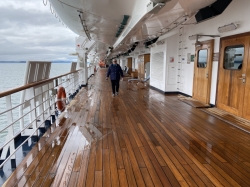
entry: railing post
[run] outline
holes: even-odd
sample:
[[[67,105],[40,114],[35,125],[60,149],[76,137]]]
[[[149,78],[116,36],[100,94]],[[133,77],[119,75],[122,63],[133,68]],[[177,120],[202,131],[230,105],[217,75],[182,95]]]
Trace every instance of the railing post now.
[[[30,122],[34,121],[32,124],[33,130],[37,129],[37,116],[36,107],[35,94],[35,90],[34,88],[30,88],[31,90],[32,96],[31,96],[33,99],[32,98],[30,102],[31,106],[31,111],[32,109],[31,116],[31,120]],[[34,135],[37,136],[37,132],[35,132]]]
[[[50,117],[50,108],[49,97],[50,99],[49,90],[49,84],[43,87],[44,98],[45,100],[44,106],[46,110],[46,115],[47,113],[46,120],[49,115]]]
[[[85,53],[85,56],[84,61],[85,59],[84,66],[84,83],[87,87],[88,81],[88,77],[89,77],[88,73],[87,60],[88,53]]]
[[[2,151],[1,158],[1,163],[6,159],[9,148],[10,148],[10,154],[14,153],[15,149],[14,139],[4,147]],[[11,140],[14,136],[14,129],[12,124],[8,129],[8,133],[6,137],[7,137],[7,141]],[[11,95],[9,95],[5,97],[6,101],[6,108],[7,110],[12,109]],[[12,110],[11,110],[7,112],[7,121],[10,123],[14,122],[13,121],[13,117]],[[11,166],[12,168],[16,168],[15,155],[15,153],[11,158]]]
[[[58,78],[58,85],[61,86],[62,86],[62,78],[60,78],[62,77]]]
[[[40,120],[39,118],[40,121],[44,121],[44,107],[42,103],[43,103],[43,94],[40,93],[43,93],[42,87],[38,87],[40,88],[36,88],[37,93],[35,92],[36,95],[40,95],[35,97],[37,98],[39,107],[38,106],[39,112],[37,116],[40,116]]]
[[[78,91],[77,90],[78,85],[77,82],[78,79],[77,74],[79,73],[74,73],[73,76],[74,76],[73,80],[74,82],[73,86],[74,84],[74,92]]]

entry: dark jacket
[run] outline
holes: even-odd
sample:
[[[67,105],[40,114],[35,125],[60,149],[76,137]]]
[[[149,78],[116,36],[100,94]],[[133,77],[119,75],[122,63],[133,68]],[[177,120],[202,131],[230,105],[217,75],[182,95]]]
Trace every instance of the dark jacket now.
[[[111,76],[110,77],[110,79],[113,80],[120,80],[120,76],[124,77],[123,76],[123,72],[119,64],[111,64],[107,72],[107,77]]]

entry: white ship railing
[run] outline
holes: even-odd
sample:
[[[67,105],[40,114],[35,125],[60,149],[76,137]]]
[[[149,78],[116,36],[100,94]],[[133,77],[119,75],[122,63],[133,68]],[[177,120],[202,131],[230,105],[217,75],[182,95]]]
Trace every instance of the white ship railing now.
[[[58,112],[56,106],[56,91],[59,86],[63,86],[65,88],[68,99],[72,98],[78,91],[82,86],[84,70],[81,69],[76,71],[41,81],[32,83],[3,92],[0,93],[0,99],[2,99],[6,106],[4,111],[0,112],[0,119],[6,119],[1,121],[3,127],[0,131],[0,137],[5,141],[0,142],[1,160],[0,168],[2,168],[7,161],[11,159],[11,160],[16,158],[16,153],[27,141],[31,140],[31,137],[38,137],[40,132],[40,128],[46,128],[45,123],[53,121],[51,116],[57,116]],[[26,100],[22,103],[13,106],[12,97],[15,94],[20,94],[25,91],[31,93],[32,97],[28,100]],[[19,137],[21,136],[25,136],[25,140],[17,147],[15,145],[15,138]],[[28,103],[29,101],[30,105],[29,110],[20,110],[21,107]],[[15,120],[13,116],[14,111],[18,111],[20,117],[15,117]],[[88,77],[91,76],[90,68],[88,68]],[[35,91],[38,87],[40,92]],[[9,157],[7,155],[9,150]]]

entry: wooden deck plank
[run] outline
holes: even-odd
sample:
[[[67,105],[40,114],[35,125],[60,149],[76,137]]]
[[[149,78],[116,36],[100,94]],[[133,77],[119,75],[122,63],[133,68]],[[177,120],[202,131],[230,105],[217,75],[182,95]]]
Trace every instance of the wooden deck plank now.
[[[102,171],[95,171],[95,180],[94,187],[102,187]]]
[[[108,136],[109,147],[110,163],[111,178],[111,182],[112,186],[116,186],[118,187],[120,186],[119,182],[118,173],[117,163],[116,158],[114,144],[113,140],[113,136],[114,135],[110,134]]]
[[[80,171],[78,177],[77,187],[85,187],[86,185],[86,180],[88,165],[90,150],[88,146],[87,145],[83,153],[83,156],[81,164]]]
[[[70,182],[70,177],[73,170],[74,165],[78,150],[80,143],[79,145],[78,140],[80,140],[82,136],[80,132],[78,130],[78,134],[76,136],[76,140],[75,138],[74,145],[73,144],[72,149],[67,163],[64,170],[59,186],[68,186],[69,180]],[[58,186],[56,182],[56,180],[54,181],[54,185]],[[58,177],[58,173],[57,171],[57,175]]]
[[[109,162],[110,162],[109,158],[110,158],[109,154],[109,150],[107,149],[103,149],[103,175],[102,173],[103,177],[103,186],[108,187],[112,186],[111,185],[110,166]]]
[[[103,151],[102,146],[102,138],[98,140],[97,144],[96,153],[96,157],[95,170],[98,171],[102,171],[103,167],[102,152]]]
[[[131,163],[134,174],[137,184],[137,185],[142,187],[145,186],[142,175],[141,174],[137,161],[132,148],[131,144],[127,135],[125,133],[123,136],[125,141],[128,153]]]
[[[138,123],[138,125],[146,141],[144,145],[145,147],[149,146],[152,151],[157,159],[157,160],[161,166],[166,166],[166,163],[162,157],[159,153],[156,147],[153,143],[148,135],[148,134],[144,129],[140,123]]]
[[[74,170],[71,174],[68,186],[71,187],[75,187],[76,186],[79,173],[80,172],[76,172]]]
[[[222,186],[222,185],[208,170],[194,158],[192,154],[185,149],[183,145],[179,142],[177,138],[175,138],[163,125],[163,128],[167,134],[175,140],[177,144],[186,154],[187,155],[191,158],[194,162],[203,172],[211,181],[216,186]],[[153,117],[158,123],[158,124],[162,125],[160,121],[156,119],[156,117],[149,111],[148,110],[149,115]]]
[[[120,94],[114,98],[111,97],[110,81],[106,82],[103,78],[105,69],[101,69],[95,76],[90,77],[88,87],[82,89],[74,99],[74,103],[69,109],[68,118],[63,118],[58,127],[53,126],[39,142],[32,150],[4,185],[11,186],[70,186],[86,187],[103,186],[108,187],[133,186],[206,186],[210,187],[219,186],[249,186],[250,158],[250,136],[244,132],[199,110],[179,101],[176,95],[165,95],[149,88],[129,90],[125,82],[121,82]]]
[[[50,171],[50,173],[55,175],[56,173],[55,179],[55,183],[54,181],[53,186],[59,186],[60,183],[64,172],[66,167],[66,165],[70,157],[71,151],[71,149],[74,144],[74,139],[79,131],[79,129],[78,128],[74,128],[74,130],[72,134],[73,138],[68,139],[66,143],[65,151],[62,151],[59,158],[60,159],[60,157],[61,155],[61,160],[59,160],[58,159],[56,165],[55,163],[54,165]]]
[[[55,177],[52,173],[51,175],[49,175],[45,181],[41,186],[42,187],[46,187],[51,186],[52,182],[53,183]]]
[[[122,187],[128,187],[127,179],[125,169],[120,169],[118,170],[120,185]]]
[[[124,147],[122,150],[123,159],[126,173],[128,184],[130,186],[137,186],[134,174],[133,173],[133,172],[130,160],[129,161],[129,157],[126,149]]]
[[[90,149],[90,153],[89,158],[87,172],[86,183],[86,187],[92,187],[94,185],[95,177],[95,167],[96,151],[96,142],[93,142]]]
[[[140,168],[141,172],[145,182],[145,185],[148,187],[154,187],[154,185],[149,173],[147,169],[148,168]]]
[[[155,164],[153,163],[151,163],[151,157],[150,159],[146,152],[144,148],[145,147],[139,147],[141,153],[146,165],[148,169],[148,171],[150,175],[155,186],[163,186],[159,176],[158,177],[157,168],[155,169],[153,165]]]

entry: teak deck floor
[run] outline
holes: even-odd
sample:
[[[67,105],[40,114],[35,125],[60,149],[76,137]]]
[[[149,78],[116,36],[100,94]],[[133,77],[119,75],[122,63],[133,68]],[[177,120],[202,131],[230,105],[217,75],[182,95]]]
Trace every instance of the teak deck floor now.
[[[205,104],[201,102],[190,97],[180,96],[178,96],[180,101],[181,101],[192,106],[196,108],[210,108],[211,106],[209,104]]]
[[[75,104],[70,107],[67,119],[62,119],[58,127],[47,133],[32,150],[17,168],[3,186],[29,186],[82,187],[93,187],[110,186],[114,187],[137,186],[141,187],[146,186],[172,186],[176,187],[181,186],[250,186],[250,135],[240,130],[233,128],[228,124],[180,101],[176,95],[166,96],[149,88],[135,90],[127,89],[127,82],[121,82],[121,88],[119,96],[112,98],[110,81],[105,81],[105,75],[106,69],[99,69],[97,74],[89,80],[89,88],[83,88],[75,100]]]
[[[250,134],[250,120],[245,119],[229,113],[220,109],[216,108],[208,108],[206,109],[200,109],[203,111],[228,123],[234,126],[235,127],[240,129]]]

